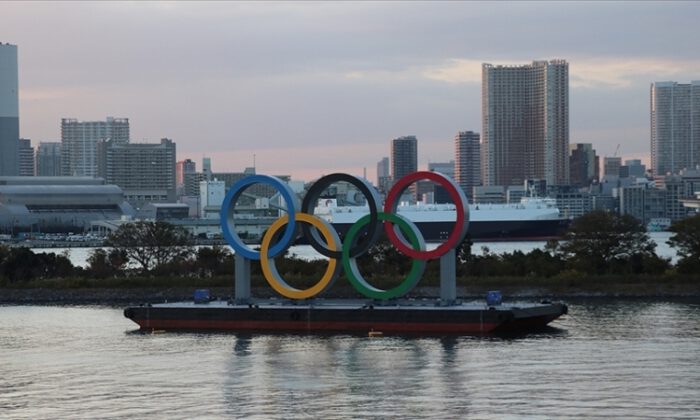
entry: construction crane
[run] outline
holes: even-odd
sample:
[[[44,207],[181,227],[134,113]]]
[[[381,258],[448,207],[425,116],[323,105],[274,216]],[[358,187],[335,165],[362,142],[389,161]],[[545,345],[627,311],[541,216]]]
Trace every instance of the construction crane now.
[[[620,145],[619,143],[618,143],[614,153],[613,156],[613,157],[617,157],[618,151],[619,153]]]

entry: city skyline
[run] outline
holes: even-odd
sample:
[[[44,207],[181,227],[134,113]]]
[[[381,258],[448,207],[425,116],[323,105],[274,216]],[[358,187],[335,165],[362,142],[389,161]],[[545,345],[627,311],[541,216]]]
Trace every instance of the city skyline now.
[[[19,46],[20,137],[32,139],[33,146],[60,138],[60,119],[102,120],[107,116],[130,118],[134,142],[171,137],[178,145],[178,160],[211,157],[217,171],[239,171],[255,162],[261,172],[290,173],[294,178],[307,180],[338,170],[361,175],[366,167],[372,180],[375,162],[388,153],[387,141],[408,132],[420,138],[418,165],[453,159],[453,138],[456,131],[480,130],[481,63],[527,63],[535,59],[564,58],[570,65],[571,143],[591,143],[601,156],[612,155],[618,143],[623,158],[641,158],[648,163],[650,148],[648,84],[668,80],[690,81],[700,78],[700,61],[690,48],[681,48],[700,35],[694,21],[700,6],[692,3],[611,3],[579,4],[545,3],[546,7],[523,4],[444,3],[296,4],[213,3],[202,6],[189,3],[28,4],[10,3],[3,5],[1,41]]]

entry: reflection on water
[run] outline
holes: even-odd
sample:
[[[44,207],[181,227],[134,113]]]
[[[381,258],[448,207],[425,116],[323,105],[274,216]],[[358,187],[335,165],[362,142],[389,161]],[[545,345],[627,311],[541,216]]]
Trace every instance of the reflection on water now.
[[[428,417],[434,418],[573,417],[600,417],[699,418],[700,410],[700,304],[685,302],[593,301],[569,302],[571,313],[544,332],[515,337],[374,338],[340,335],[322,336],[176,333],[154,334],[133,333],[135,326],[123,317],[120,309],[87,307],[0,307],[0,418],[90,418],[179,417],[341,418]]]

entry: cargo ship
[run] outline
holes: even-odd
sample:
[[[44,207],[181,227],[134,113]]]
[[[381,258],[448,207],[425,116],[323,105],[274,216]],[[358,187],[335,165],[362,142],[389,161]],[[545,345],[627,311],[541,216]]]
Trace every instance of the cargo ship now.
[[[511,204],[469,204],[469,235],[472,240],[544,240],[560,237],[571,221],[562,216],[556,205],[556,200],[548,198],[523,197],[520,202]],[[397,209],[399,214],[414,222],[428,242],[442,242],[448,237],[455,223],[456,213],[454,204],[415,204],[413,205],[399,205]],[[358,219],[368,213],[368,206],[340,206],[334,198],[319,200],[319,205],[314,209],[314,214],[330,222],[342,237]]]
[[[549,323],[567,312],[566,304],[543,302],[538,304],[526,303],[514,305],[490,305],[478,302],[464,303],[459,302],[441,307],[439,300],[404,300],[393,302],[376,302],[344,299],[332,300],[319,299],[295,302],[282,299],[256,299],[244,304],[222,301],[215,301],[203,303],[189,302],[168,303],[127,307],[123,315],[139,325],[142,330],[176,330],[258,332],[338,333],[365,335],[375,331],[383,334],[406,335],[417,334],[422,335],[523,333],[542,329]]]

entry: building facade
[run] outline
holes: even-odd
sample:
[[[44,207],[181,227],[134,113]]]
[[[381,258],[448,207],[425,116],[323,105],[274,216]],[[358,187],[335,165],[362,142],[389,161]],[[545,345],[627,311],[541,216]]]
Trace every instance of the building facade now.
[[[390,166],[390,162],[388,157],[383,157],[377,164],[376,174],[377,176],[377,187],[380,192],[385,193],[390,189],[391,183]]]
[[[569,167],[570,171],[570,184],[574,186],[581,187],[589,186],[593,182],[599,180],[599,160],[591,143],[575,143],[570,145]]]
[[[604,157],[604,175],[607,177],[620,177],[620,169],[622,165],[622,157]]]
[[[176,164],[176,185],[177,195],[181,196],[185,195],[185,182],[186,174],[191,174],[196,173],[196,163],[190,159],[187,159],[182,161],[178,161]]]
[[[569,118],[568,63],[562,59],[550,61],[535,61],[527,65],[495,65],[484,63],[482,68],[482,178],[484,185],[520,185],[527,179],[543,179],[550,185],[567,185],[569,181]]]
[[[19,176],[19,112],[18,89],[18,71],[17,46],[13,45],[0,43],[0,176]]]
[[[472,131],[461,131],[455,137],[455,157],[454,178],[457,183],[462,189],[469,199],[472,197],[474,187],[481,185],[481,155],[480,134]]]
[[[19,176],[35,176],[35,170],[34,149],[31,145],[31,139],[19,139]]]
[[[129,140],[129,118],[117,118],[107,117],[106,121],[79,121],[75,119],[61,119],[62,167],[62,174],[66,176],[98,176],[98,155],[97,144],[101,141],[108,141],[114,144],[127,144]]]
[[[35,172],[37,176],[59,176],[62,174],[61,163],[61,142],[40,142],[38,146],[37,145],[35,160],[36,168]]]
[[[89,229],[92,223],[134,216],[134,210],[124,199],[124,194],[119,187],[112,185],[105,185],[103,179],[88,177],[62,177],[0,177],[0,231],[15,234],[22,232],[81,232]]]
[[[683,169],[693,169],[700,164],[700,81],[694,81],[689,84],[683,84],[668,81],[651,83],[650,100],[651,144],[651,171],[654,176],[660,176],[668,174],[677,174]]]
[[[391,145],[391,175],[394,182],[406,175],[417,171],[417,138],[414,136],[404,136],[392,140]]]
[[[438,172],[450,178],[455,179],[455,168],[456,164],[454,160],[447,162],[430,162],[428,165],[428,171]],[[433,193],[433,203],[451,203],[453,201],[447,190],[443,186],[431,183],[432,188],[428,191]]]
[[[158,144],[141,143],[101,142],[99,146],[100,158],[99,175],[104,177],[107,183],[117,185],[123,190],[127,201],[133,206],[139,208],[148,203],[168,202],[173,203],[176,199],[175,188],[176,180],[176,145],[172,140],[163,138]]]

